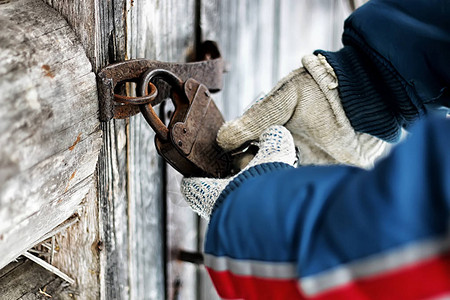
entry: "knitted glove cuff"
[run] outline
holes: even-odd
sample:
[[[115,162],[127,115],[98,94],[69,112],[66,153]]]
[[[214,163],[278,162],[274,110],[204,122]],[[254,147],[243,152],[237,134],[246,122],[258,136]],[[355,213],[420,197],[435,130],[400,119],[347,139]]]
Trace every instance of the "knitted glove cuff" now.
[[[409,86],[388,62],[374,51],[367,47],[358,35],[348,30],[347,35],[347,42],[360,45],[356,47],[347,45],[338,51],[332,52],[319,50],[314,53],[324,55],[333,68],[339,80],[339,91],[344,109],[354,129],[358,131],[367,133],[389,142],[397,142],[401,135],[401,127],[405,127],[413,123],[423,112],[423,107],[414,100],[414,92],[408,92]],[[352,37],[348,41],[350,34]]]
[[[263,174],[282,167],[295,165],[296,159],[296,153],[294,141],[290,132],[285,128],[281,126],[271,126],[265,130],[259,137],[260,147],[256,155],[246,168],[233,177],[224,179],[206,178],[183,178],[181,186],[181,192],[192,209],[205,219],[209,219],[215,205],[217,199],[223,196],[224,189],[227,195],[231,191],[238,187],[244,180]]]
[[[181,186],[181,191],[192,210],[198,214],[208,221],[216,201],[226,186],[229,184],[229,179],[198,178],[183,178]]]

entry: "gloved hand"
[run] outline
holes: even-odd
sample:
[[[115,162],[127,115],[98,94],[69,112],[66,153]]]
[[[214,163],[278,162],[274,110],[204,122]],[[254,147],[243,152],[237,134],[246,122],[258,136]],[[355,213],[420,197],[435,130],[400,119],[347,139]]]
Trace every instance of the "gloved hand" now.
[[[332,68],[323,56],[308,55],[302,59],[304,67],[296,70],[280,81],[264,99],[256,103],[239,118],[224,124],[219,131],[217,138],[218,144],[226,150],[234,150],[247,141],[256,140],[263,130],[272,125],[284,125],[292,134],[296,145],[300,152],[300,165],[317,164],[347,164],[367,168],[372,167],[375,160],[386,151],[388,143],[367,134],[355,132],[346,116],[339,97],[337,78]]]
[[[271,126],[261,133],[260,140],[259,149],[257,153],[247,166],[236,175],[232,177],[224,179],[204,178],[183,178],[181,185],[181,191],[191,208],[202,217],[208,220],[212,212],[214,205],[222,192],[231,181],[250,168],[260,164],[278,162],[294,166],[297,160],[294,142],[292,136],[288,130],[282,126]]]

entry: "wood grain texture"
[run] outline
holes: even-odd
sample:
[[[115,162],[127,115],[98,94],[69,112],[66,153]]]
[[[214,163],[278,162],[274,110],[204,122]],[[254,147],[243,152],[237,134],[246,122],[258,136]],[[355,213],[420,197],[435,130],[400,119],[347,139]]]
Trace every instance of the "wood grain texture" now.
[[[99,299],[100,295],[99,274],[100,270],[99,259],[99,253],[103,250],[103,246],[99,241],[99,233],[98,208],[97,201],[90,201],[96,198],[96,186],[93,186],[78,207],[76,212],[80,219],[75,224],[55,236],[57,248],[57,252],[54,256],[52,264],[56,266],[77,281],[72,288],[77,291],[72,299]]]
[[[29,260],[22,260],[18,262],[13,262],[8,265],[8,271],[0,276],[0,300],[47,300],[51,298],[55,299],[66,300],[73,299],[73,295],[77,292],[72,291],[63,280],[40,266]]]
[[[220,96],[215,98],[227,119],[237,117],[254,101],[262,97],[271,90],[275,83],[294,69],[301,66],[301,58],[319,48],[331,50],[337,50],[340,46],[340,37],[343,26],[343,21],[350,11],[347,2],[340,0],[284,0],[280,1],[272,0],[247,1],[233,0],[229,1],[210,0],[202,1],[201,14],[201,27],[204,39],[216,40],[221,48],[222,54],[229,66],[229,71],[225,77],[224,89]]]
[[[213,1],[202,1],[201,14],[201,26],[203,38],[217,41],[222,51],[222,55],[227,62],[229,71],[225,77],[224,88],[220,98],[215,96],[214,98],[227,119],[237,116],[251,101],[255,100],[271,87],[276,82],[273,74],[275,66],[273,58],[277,43],[275,32],[277,27],[275,15],[277,11],[275,5],[278,1],[273,0],[247,1],[236,0],[226,1],[211,0]]]
[[[350,8],[347,1],[343,0],[335,0],[301,1],[288,0],[280,2],[279,11],[279,47],[278,54],[274,59],[278,65],[278,71],[274,76],[278,80],[285,76],[294,69],[301,66],[301,60],[303,56],[313,53],[314,50],[319,49],[334,51],[342,47],[341,38],[344,21],[350,13]]]
[[[100,299],[130,299],[130,290],[128,246],[128,197],[127,193],[128,181],[127,120],[114,120],[109,122],[101,124],[103,135],[103,144],[100,154],[97,168],[99,217],[99,243],[103,249],[100,253]],[[126,51],[125,40],[125,0],[104,1],[98,0],[91,0],[94,4],[94,11],[82,9],[82,15],[94,15],[94,36],[90,36],[89,41],[85,46],[96,71],[111,63],[124,60]],[[83,26],[75,26],[77,33],[82,36]],[[75,12],[68,19],[79,19]],[[84,1],[78,0],[76,6]],[[88,51],[94,47],[94,51]]]
[[[100,228],[99,239],[103,244],[104,250],[100,252],[100,298],[109,299],[161,299],[165,297],[165,237],[163,193],[165,189],[161,161],[153,146],[153,132],[141,117],[137,116],[127,121],[118,119],[102,125],[104,139],[98,165],[98,185]],[[192,21],[194,2],[183,4],[172,1],[127,1],[128,57],[143,57],[161,60],[183,61],[185,56],[184,51],[193,44],[193,25],[187,25]],[[123,60],[125,56],[124,37],[124,2],[80,1],[47,0],[67,18],[84,45],[96,70],[114,61]],[[87,234],[72,230],[69,234]]]
[[[176,177],[176,172],[170,170],[164,171],[164,166],[154,147],[154,133],[141,115],[130,118],[130,181],[130,217],[130,239],[131,294],[133,299],[174,299],[174,285],[177,279],[181,279],[183,285],[179,290],[179,299],[195,299],[195,267],[175,260],[171,251],[180,247],[191,249],[196,247],[196,216],[185,206],[178,207],[182,201],[178,186],[181,177]],[[195,1],[174,1],[136,0],[127,2],[127,57],[132,58],[145,58],[163,61],[182,62],[186,60],[186,54],[194,48]],[[162,223],[167,220],[167,227]],[[165,259],[169,261],[165,267]],[[167,290],[164,285],[167,281]]]
[[[102,128],[104,135],[104,143],[102,147],[97,169],[98,181],[99,221],[100,235],[99,242],[103,244],[104,250],[100,252],[100,278],[101,282],[100,299],[129,299],[130,287],[128,267],[129,266],[128,247],[128,214],[127,175],[128,171],[127,164],[127,149],[126,120],[114,120],[107,123],[102,123]]]
[[[69,270],[77,276],[80,289],[90,289],[93,296],[98,294],[100,299],[129,299],[130,289],[128,261],[128,206],[127,183],[128,170],[127,135],[127,120],[114,120],[110,122],[101,124],[103,139],[97,167],[97,189],[86,198],[84,202],[85,206],[81,208],[80,225],[70,229],[65,235],[80,237],[67,239],[66,249],[72,249],[73,253],[67,252],[56,263],[61,263],[61,267]],[[59,11],[67,20],[81,41],[92,64],[96,71],[111,63],[124,60],[126,48],[125,43],[125,1],[121,0],[106,1],[96,0],[77,0],[73,1],[57,0],[46,0],[46,2]],[[90,263],[92,268],[88,270],[84,268],[79,272],[67,265],[71,262],[71,257],[77,258],[79,264],[87,267]],[[94,206],[99,208],[96,221],[92,215]],[[91,281],[93,274],[83,273],[83,270],[91,272],[96,276],[97,281]],[[83,249],[83,256],[76,252],[79,246]],[[85,226],[92,226],[90,233]],[[89,243],[94,242],[90,248]]]
[[[92,67],[75,35],[65,20],[40,0],[18,0],[0,5],[0,90],[2,94],[0,101],[2,108],[0,112],[0,203],[0,267],[2,267],[36,242],[39,238],[71,216],[94,183],[93,176],[101,142],[101,134],[97,117],[98,109],[95,75],[92,71]]]
[[[130,295],[132,299],[163,299],[165,294],[164,248],[163,203],[163,193],[162,162],[154,147],[154,136],[145,121],[141,120],[141,116],[131,117],[130,124],[130,163],[129,194],[130,198],[129,207],[129,238],[130,282],[131,286]]]
[[[126,44],[125,35],[125,1],[121,0],[104,1],[98,0],[76,0],[72,1],[62,0],[43,0],[63,15],[76,33],[82,44],[96,72],[108,64],[117,61],[121,61],[125,59]]]

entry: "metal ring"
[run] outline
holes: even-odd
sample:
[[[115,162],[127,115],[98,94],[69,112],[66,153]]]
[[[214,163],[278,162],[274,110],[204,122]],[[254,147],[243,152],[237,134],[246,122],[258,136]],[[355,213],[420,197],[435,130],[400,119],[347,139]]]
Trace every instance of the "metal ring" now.
[[[157,97],[158,93],[158,91],[156,87],[153,83],[149,82],[148,85],[150,88],[150,90],[147,95],[143,96],[133,97],[125,96],[117,94],[114,94],[114,99],[116,102],[134,105],[140,105],[147,104],[151,102]]]
[[[175,87],[180,91],[182,91],[182,89],[183,81],[177,76],[173,73],[167,70],[163,69],[156,69],[148,71],[141,76],[141,84],[138,84],[137,89],[136,87],[136,92],[141,94],[145,93],[145,87],[147,83],[151,84],[151,80],[158,78],[159,78],[168,83],[172,88]]]
[[[141,83],[137,86],[136,91],[138,95],[145,94],[145,88],[150,81],[158,78],[161,79],[167,83],[173,88],[173,92],[180,95],[183,93],[183,81],[171,72],[163,69],[156,69],[152,70],[149,70],[141,76]],[[169,130],[165,124],[161,120],[154,110],[151,103],[145,105],[140,105],[139,107],[143,116],[159,138],[164,141],[168,141],[169,137]],[[175,106],[175,110],[170,122],[171,122],[174,117],[178,112],[180,110],[188,109],[189,105],[189,100],[183,101],[184,98],[180,97],[173,97],[170,98],[173,102]],[[185,108],[183,109],[183,105]]]

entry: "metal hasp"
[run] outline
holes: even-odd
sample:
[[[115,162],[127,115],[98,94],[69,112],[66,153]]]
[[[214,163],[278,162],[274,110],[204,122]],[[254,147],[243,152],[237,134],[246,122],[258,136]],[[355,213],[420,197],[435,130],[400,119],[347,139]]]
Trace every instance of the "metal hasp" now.
[[[112,119],[123,119],[139,113],[139,109],[133,101],[142,101],[143,99],[139,97],[126,97],[121,95],[119,90],[127,82],[139,83],[142,74],[150,70],[159,69],[163,69],[174,73],[183,81],[192,78],[202,83],[213,93],[221,90],[223,83],[224,63],[216,43],[212,41],[206,41],[202,43],[198,56],[202,60],[194,62],[184,63],[174,63],[143,59],[135,59],[112,64],[104,68],[98,73],[99,115],[100,121],[108,121]],[[154,106],[170,96],[170,87],[161,83],[158,87],[158,94],[155,99],[147,99],[147,104],[151,101]]]
[[[224,63],[214,42],[209,41],[204,43],[203,61],[183,64],[161,62],[141,59],[128,61],[108,66],[99,73],[100,121],[107,121],[113,118],[125,118],[136,114],[140,111],[146,120],[156,133],[155,142],[158,153],[171,165],[184,176],[196,176],[221,178],[231,174],[231,157],[217,145],[215,139],[220,126],[224,123],[224,119],[211,97],[209,92],[221,90],[222,84],[222,75],[224,68]],[[166,99],[171,99],[174,104],[175,109],[167,126],[160,120],[153,107]],[[136,97],[130,97],[119,94],[118,87],[127,82],[136,82]]]

